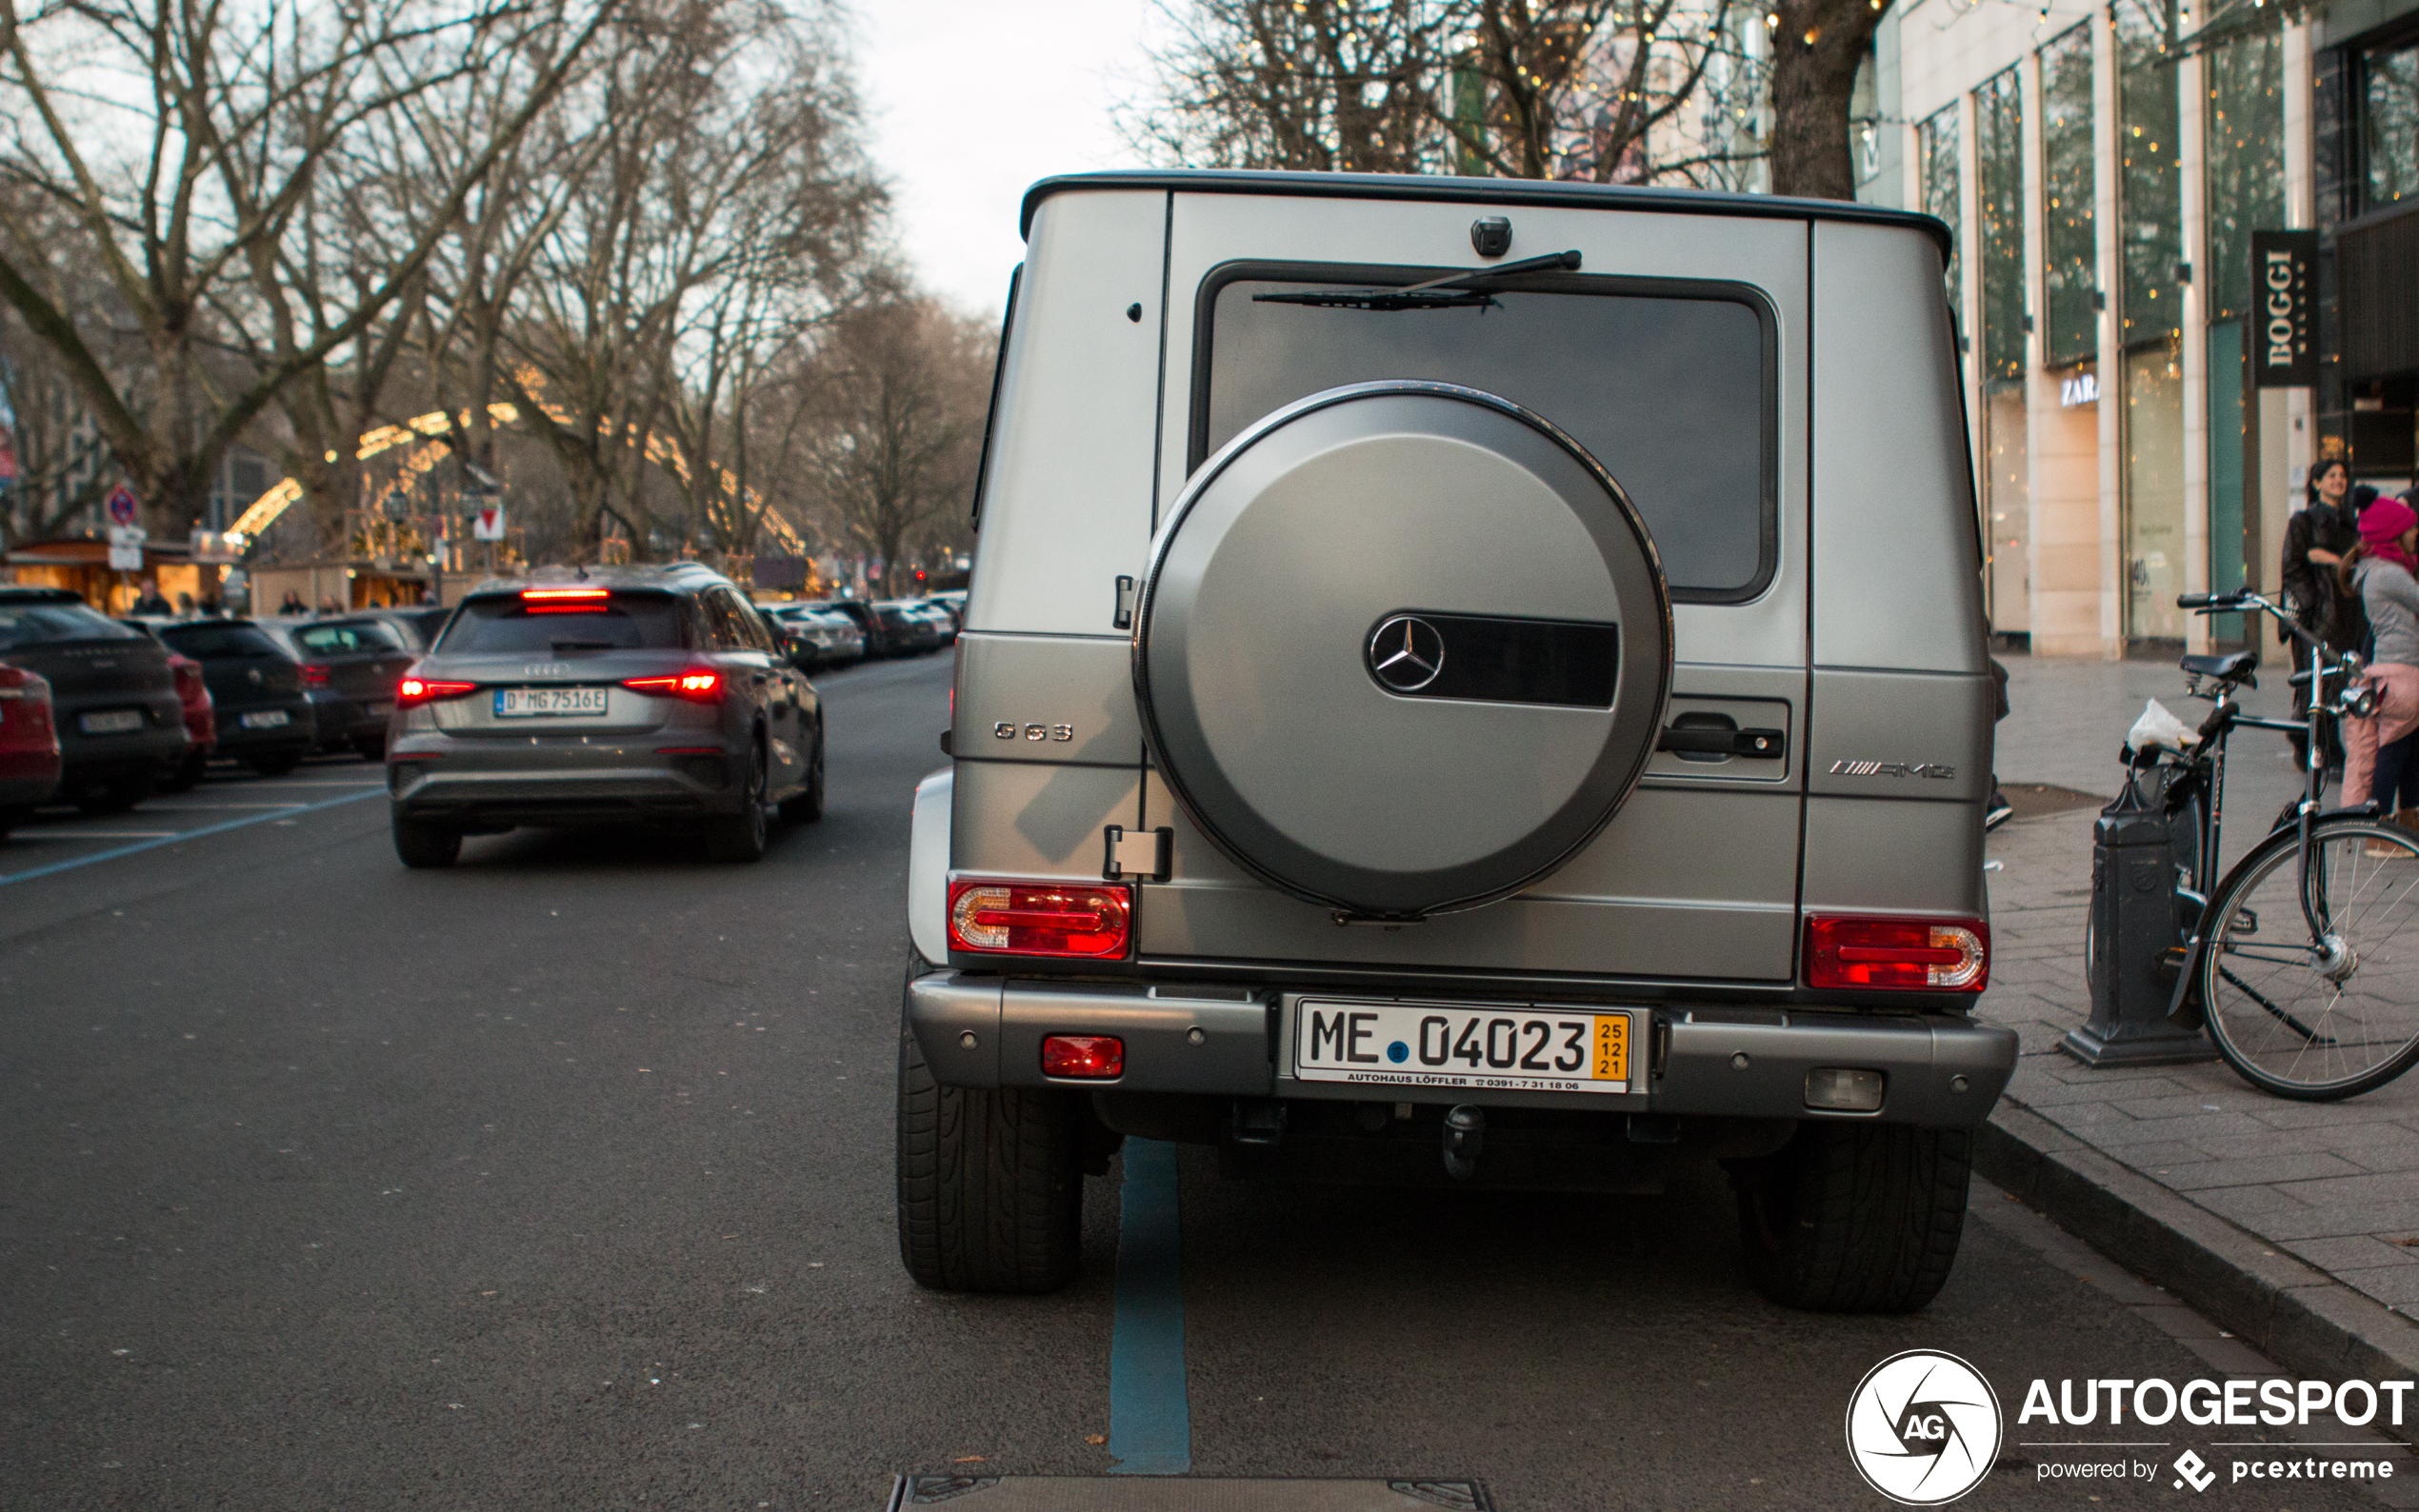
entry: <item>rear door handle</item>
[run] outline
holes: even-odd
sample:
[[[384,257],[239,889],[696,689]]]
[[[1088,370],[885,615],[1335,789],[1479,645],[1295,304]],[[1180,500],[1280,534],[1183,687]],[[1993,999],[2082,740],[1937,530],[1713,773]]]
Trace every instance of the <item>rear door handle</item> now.
[[[1778,759],[1786,753],[1786,738],[1783,730],[1765,728],[1730,729],[1716,727],[1675,727],[1662,729],[1657,744],[1657,750],[1679,753]]]

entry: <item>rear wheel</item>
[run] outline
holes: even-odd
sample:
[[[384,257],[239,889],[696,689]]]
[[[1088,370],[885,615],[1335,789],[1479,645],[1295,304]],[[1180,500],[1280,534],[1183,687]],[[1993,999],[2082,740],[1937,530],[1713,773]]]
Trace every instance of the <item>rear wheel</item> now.
[[[770,836],[765,798],[769,778],[766,754],[760,744],[754,749],[747,786],[737,814],[710,819],[705,828],[706,846],[710,857],[716,862],[741,864],[757,862],[765,853]]]
[[[1970,1131],[1922,1129],[1902,1125],[1817,1122],[1804,1124],[1788,1146],[1771,1156],[1731,1167],[1749,1279],[1759,1291],[1782,1304],[1813,1311],[1899,1313],[1924,1307],[1939,1290],[1954,1263],[1968,1199],[1971,1141]]]
[[[807,785],[801,792],[785,803],[781,808],[781,818],[790,823],[811,823],[821,820],[825,810],[825,760],[822,734],[818,731]]]
[[[462,831],[420,821],[411,820],[397,814],[392,821],[393,843],[398,856],[407,866],[414,869],[450,867],[457,860],[463,838]]]
[[[381,735],[356,741],[353,745],[354,750],[365,760],[371,762],[380,762],[384,760],[387,743],[385,736]]]
[[[2337,1101],[2384,1085],[2419,1062],[2419,843],[2401,825],[2347,815],[2317,826],[2308,870],[2310,901],[2327,928],[2314,935],[2304,906],[2299,828],[2273,833],[2244,860],[2211,904],[2200,982],[2209,1035],[2226,1060],[2247,1082],[2276,1096],[2302,1101]]]
[[[932,1077],[910,1030],[902,1022],[897,1103],[897,1227],[903,1264],[917,1283],[940,1291],[1037,1293],[1058,1290],[1074,1278],[1080,1261],[1083,1110],[1071,1094],[1037,1089],[967,1089],[939,1085]]]
[[[302,753],[297,750],[287,750],[247,757],[246,765],[256,773],[265,777],[281,777],[290,772],[299,765]]]
[[[181,793],[194,788],[205,774],[210,754],[204,749],[195,749],[189,752],[182,762],[168,770],[158,783],[157,791],[164,793]]]
[[[156,778],[149,769],[113,778],[80,790],[74,798],[80,810],[89,815],[101,816],[123,813],[131,809],[153,793]]]
[[[0,839],[4,839],[11,829],[29,821],[32,816],[32,806],[9,806],[0,807]]]

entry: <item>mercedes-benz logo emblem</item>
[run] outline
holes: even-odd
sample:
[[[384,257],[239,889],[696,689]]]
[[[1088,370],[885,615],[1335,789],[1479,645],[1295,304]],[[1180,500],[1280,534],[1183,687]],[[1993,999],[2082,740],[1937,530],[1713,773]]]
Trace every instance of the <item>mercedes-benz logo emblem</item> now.
[[[1373,630],[1369,647],[1369,665],[1373,676],[1389,690],[1406,693],[1426,687],[1441,674],[1445,652],[1442,635],[1431,624],[1407,613],[1387,618]]]

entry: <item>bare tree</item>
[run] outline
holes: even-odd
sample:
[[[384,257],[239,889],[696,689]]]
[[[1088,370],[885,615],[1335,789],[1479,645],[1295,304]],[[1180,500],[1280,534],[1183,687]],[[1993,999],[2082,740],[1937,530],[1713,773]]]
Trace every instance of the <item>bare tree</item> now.
[[[326,8],[235,9],[218,0],[58,0],[30,13],[0,0],[0,96],[16,104],[23,126],[0,150],[0,178],[19,192],[0,198],[0,296],[54,353],[115,460],[162,523],[179,528],[196,513],[223,455],[291,384],[350,350],[412,286],[464,197],[564,85],[616,0],[601,0],[583,21],[564,8],[571,0],[501,0],[441,10],[427,0],[337,0]],[[315,194],[337,145],[364,122],[447,83],[483,73],[514,81],[515,108],[437,199],[438,212],[422,227],[390,229],[397,255],[344,280],[325,280]],[[59,258],[91,258],[146,353],[138,372],[113,371],[74,309],[57,300]],[[63,243],[18,207],[29,202],[51,205],[82,233]]]
[[[991,369],[990,330],[946,311],[928,300],[905,295],[838,316],[816,365],[811,392],[812,438],[808,448],[809,473],[835,533],[879,560],[885,595],[898,587],[905,551],[945,534],[943,516],[965,509],[970,500]]]
[[[1391,172],[1436,171],[1445,159],[1434,97],[1447,51],[1452,10],[1435,0],[1195,0],[1186,12],[1167,11],[1177,40],[1154,58],[1163,100],[1146,111],[1127,111],[1127,133],[1147,149],[1187,166]]]

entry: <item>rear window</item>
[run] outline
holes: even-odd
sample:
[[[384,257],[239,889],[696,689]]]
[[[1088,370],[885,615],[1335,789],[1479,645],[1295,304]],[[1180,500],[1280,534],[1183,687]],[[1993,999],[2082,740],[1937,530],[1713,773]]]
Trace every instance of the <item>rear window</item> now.
[[[1290,279],[1239,272],[1207,289],[1206,399],[1194,420],[1193,468],[1254,421],[1290,402],[1334,387],[1389,378],[1450,382],[1498,394],[1557,425],[1605,466],[1635,504],[1656,545],[1676,600],[1740,601],[1761,590],[1773,562],[1776,520],[1776,340],[1768,307],[1743,287],[1578,277],[1536,279],[1518,291],[1494,290],[1492,306],[1380,310],[1256,302],[1257,296],[1333,286],[1400,286],[1432,275],[1395,269],[1293,269]]]
[[[292,632],[296,642],[306,652],[321,655],[336,655],[363,652],[386,652],[409,649],[396,629],[377,620],[301,627]]]
[[[172,649],[201,660],[250,656],[285,656],[285,652],[271,637],[255,627],[232,625],[197,625],[170,627],[162,631],[160,636]]]
[[[471,599],[462,606],[434,649],[445,654],[530,653],[585,649],[674,649],[686,645],[676,600],[665,594],[616,594],[593,607],[583,605],[574,609],[556,604],[533,608],[518,598]]]
[[[46,603],[0,603],[0,649],[57,642],[83,640],[146,640],[145,634],[104,616],[80,604],[59,602]]]

